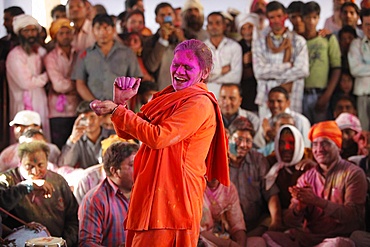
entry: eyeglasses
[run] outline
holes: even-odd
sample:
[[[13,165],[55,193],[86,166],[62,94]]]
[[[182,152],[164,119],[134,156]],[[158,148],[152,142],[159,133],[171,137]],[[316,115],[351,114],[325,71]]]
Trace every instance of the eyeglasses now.
[[[239,144],[240,144],[244,142],[249,145],[253,143],[253,140],[248,138],[236,137],[234,137],[235,142]]]

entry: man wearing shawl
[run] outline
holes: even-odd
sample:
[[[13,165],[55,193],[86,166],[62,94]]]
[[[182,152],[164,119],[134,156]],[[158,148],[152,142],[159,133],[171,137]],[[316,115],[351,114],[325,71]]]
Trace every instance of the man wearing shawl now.
[[[302,134],[297,128],[291,125],[282,125],[280,128],[275,138],[274,145],[275,152],[267,157],[268,161],[272,165],[266,176],[266,190],[269,190],[275,182],[279,189],[279,199],[283,210],[289,207],[291,196],[288,190],[288,187],[295,185],[298,179],[304,172],[296,169],[296,165],[300,162],[304,156],[306,156]]]
[[[114,102],[93,100],[91,107],[99,114],[105,114],[112,111],[112,118],[117,134],[124,139],[130,136],[143,142],[134,161],[134,183],[125,227],[128,231],[126,246],[197,246],[202,209],[203,195],[206,184],[205,174],[209,181],[215,178],[225,185],[229,185],[227,158],[227,143],[221,115],[214,95],[208,92],[205,82],[212,67],[212,54],[205,44],[197,40],[189,40],[181,43],[176,47],[171,67],[172,85],[153,95],[153,99],[141,108],[141,112],[137,115],[123,106],[126,100],[136,94],[141,79],[121,77],[115,80]]]
[[[263,236],[269,245],[278,244],[285,246],[313,246],[323,242],[330,241],[329,246],[342,246],[347,246],[351,240],[342,237],[348,237],[354,230],[364,229],[364,215],[367,185],[364,172],[358,167],[345,160],[340,157],[340,150],[342,142],[342,134],[335,121],[325,121],[314,125],[310,130],[309,134],[309,138],[312,142],[312,149],[313,155],[318,165],[304,173],[298,180],[296,185],[289,188],[292,198],[290,206],[284,215],[284,222],[292,228],[286,233],[268,232]],[[303,229],[302,224],[304,220]]]

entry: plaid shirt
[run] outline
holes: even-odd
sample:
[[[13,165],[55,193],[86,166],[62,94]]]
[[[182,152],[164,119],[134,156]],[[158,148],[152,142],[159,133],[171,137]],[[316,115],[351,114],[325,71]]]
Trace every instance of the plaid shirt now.
[[[127,214],[128,204],[128,200],[113,182],[108,177],[94,189],[90,190],[83,199],[79,208],[79,246],[86,246],[90,247],[99,246],[118,246],[125,242],[125,233],[123,224]]]
[[[297,112],[302,112],[302,104],[304,84],[304,78],[309,75],[309,63],[308,52],[305,39],[301,36],[288,30],[284,33],[280,39],[272,37],[274,45],[278,47],[285,37],[290,38],[293,47],[291,61],[286,63],[283,63],[284,52],[277,53],[273,53],[267,48],[266,39],[267,35],[271,35],[270,29],[268,28],[262,32],[260,37],[252,42],[252,50],[254,74],[257,80],[257,94],[255,102],[256,104],[261,105],[266,104],[268,97],[268,93],[272,88],[288,82],[293,82],[292,91],[290,97],[290,108]]]

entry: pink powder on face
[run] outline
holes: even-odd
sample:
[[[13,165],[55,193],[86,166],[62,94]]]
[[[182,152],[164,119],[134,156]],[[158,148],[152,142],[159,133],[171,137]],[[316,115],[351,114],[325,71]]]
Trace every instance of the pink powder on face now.
[[[201,82],[201,76],[203,73],[202,69],[201,69],[197,58],[192,50],[180,50],[175,53],[170,69],[172,78],[172,84],[175,90],[180,90],[186,88],[195,84]]]

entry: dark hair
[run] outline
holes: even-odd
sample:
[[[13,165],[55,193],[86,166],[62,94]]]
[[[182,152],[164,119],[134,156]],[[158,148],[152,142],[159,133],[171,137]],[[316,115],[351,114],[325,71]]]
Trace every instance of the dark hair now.
[[[45,140],[46,141],[45,137],[41,129],[38,129],[31,128],[27,129],[24,133],[23,131],[22,136],[28,138],[32,138],[36,135],[41,135]]]
[[[22,8],[21,8],[17,6],[11,6],[11,7],[4,9],[4,13],[9,13],[10,15],[14,17],[15,16],[17,16],[25,13]]]
[[[363,21],[363,17],[367,17],[370,16],[370,9],[368,8],[363,8],[362,10],[361,8],[360,15],[361,22]]]
[[[360,16],[360,10],[358,6],[356,6],[358,5],[352,2],[345,2],[341,7],[340,12],[342,13],[344,10],[344,8],[349,7],[353,7],[355,10],[358,16],[359,14]]]
[[[209,69],[210,72],[212,69],[213,64],[212,53],[210,49],[206,44],[199,40],[192,39],[190,40],[186,40],[177,45],[174,51],[174,55],[175,54],[179,51],[185,50],[189,50],[193,51],[199,63],[199,65],[202,70]]]
[[[242,97],[243,93],[242,89],[240,85],[241,84],[233,83],[223,83],[220,88],[220,90],[221,92],[221,88],[226,87],[236,87],[238,90],[240,96]]]
[[[60,4],[60,5],[55,6],[51,11],[51,16],[53,19],[55,12],[66,12],[66,8],[65,5]]]
[[[351,97],[347,95],[343,95],[339,97],[336,101],[334,105],[334,109],[335,109],[339,101],[347,101],[351,102],[351,103],[355,110],[356,109],[357,111],[357,106],[355,100]]]
[[[128,10],[132,8],[133,6],[137,4],[138,0],[126,0],[125,2],[125,6],[126,10]]]
[[[357,34],[355,29],[351,26],[345,25],[347,26],[343,26],[339,31],[338,35],[339,41],[344,33],[349,33],[353,35],[355,39],[356,37],[357,39]]]
[[[294,136],[292,131],[289,127],[285,127],[280,131],[280,135],[279,138],[281,138],[281,135],[286,134],[292,134],[294,138]]]
[[[97,14],[108,14],[106,8],[101,4],[96,4],[93,6],[95,9]]]
[[[88,101],[83,101],[81,102],[80,102],[76,109],[76,112],[78,115],[84,113],[90,112],[94,111],[90,108],[90,102]]]
[[[159,90],[158,85],[157,83],[150,81],[142,81],[140,84],[138,91],[138,94],[143,94],[150,91],[157,91]]]
[[[124,21],[125,21],[125,17],[127,13],[127,11],[124,11],[120,13],[117,17],[119,20]]]
[[[280,93],[284,94],[284,95],[287,101],[288,99],[289,101],[289,94],[287,90],[283,87],[282,86],[278,86],[273,88],[269,91],[268,96],[269,96],[273,93]]]
[[[245,117],[239,116],[231,123],[231,124],[229,128],[231,130],[231,134],[235,133],[235,131],[248,131],[254,138],[255,132],[253,125],[250,120]]]
[[[108,176],[112,176],[111,171],[110,173],[110,168],[113,167],[118,170],[121,166],[121,163],[126,159],[132,155],[133,153],[138,151],[139,146],[136,144],[124,142],[116,142],[112,144],[111,144],[105,152],[103,159],[104,169],[107,175]]]
[[[143,19],[145,25],[145,17],[142,11],[141,11],[137,9],[129,11],[128,11],[125,16],[125,22],[127,22],[127,21],[131,16],[136,15],[140,15],[144,18]]]
[[[87,0],[80,0],[85,6],[87,4],[85,3],[89,1]],[[69,4],[70,0],[68,0],[66,4],[67,6]]]
[[[320,10],[321,12],[320,6],[317,2],[313,1],[311,1],[306,3],[305,3],[303,8],[302,11],[302,16],[305,16],[312,13],[317,13],[315,14],[320,15]]]
[[[277,1],[271,1],[273,2],[269,2],[266,6],[266,15],[270,12],[275,11],[280,9],[284,12],[282,13],[286,13],[286,7],[285,9],[284,5]]]
[[[28,154],[32,154],[39,151],[43,151],[46,155],[47,159],[50,153],[50,149],[46,142],[40,141],[33,141],[31,142],[26,142],[19,144],[17,153],[19,158],[22,160],[23,157]]]
[[[96,23],[100,24],[104,24],[104,23],[110,26],[114,27],[115,25],[113,20],[109,15],[105,14],[99,14],[94,17],[92,22],[92,26],[95,26]]]
[[[287,9],[287,13],[289,14],[296,13],[300,13],[300,15],[304,6],[304,3],[301,1],[294,1],[292,2],[291,2]]]
[[[225,22],[225,18],[223,14],[221,12],[217,11],[215,12],[210,12],[212,13],[208,14],[207,19],[207,21],[209,17],[213,15],[216,15],[221,17],[223,22]]]
[[[161,2],[163,3],[160,3],[156,6],[155,11],[155,15],[157,15],[160,9],[167,7],[170,7],[173,11],[173,12],[175,11],[171,4],[166,2]]]

